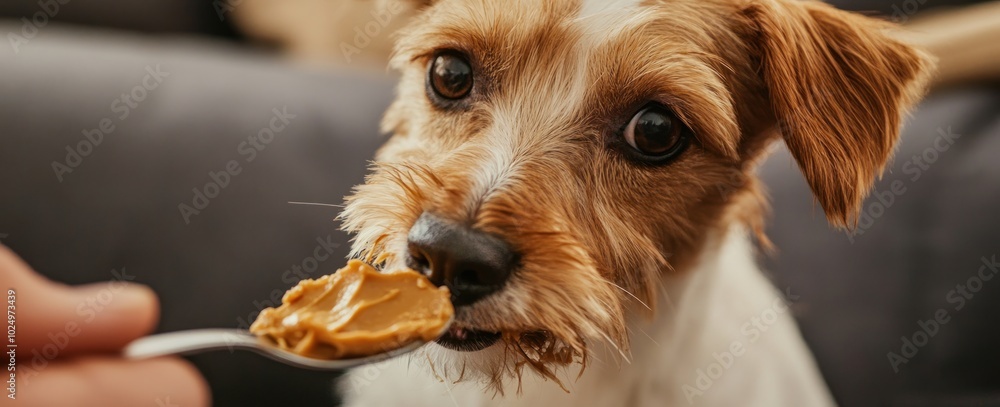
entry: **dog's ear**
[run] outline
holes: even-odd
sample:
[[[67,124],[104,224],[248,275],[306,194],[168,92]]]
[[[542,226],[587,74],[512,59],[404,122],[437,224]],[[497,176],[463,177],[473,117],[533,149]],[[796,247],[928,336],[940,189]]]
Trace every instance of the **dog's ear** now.
[[[930,56],[891,37],[887,31],[890,27],[887,23],[842,11],[818,2],[790,0],[757,0],[743,10],[753,27],[752,47],[756,49],[761,65],[759,72],[768,91],[771,108],[782,136],[831,223],[846,228],[854,226],[864,198],[883,169],[895,146],[903,116],[909,107],[920,98],[934,63]]]

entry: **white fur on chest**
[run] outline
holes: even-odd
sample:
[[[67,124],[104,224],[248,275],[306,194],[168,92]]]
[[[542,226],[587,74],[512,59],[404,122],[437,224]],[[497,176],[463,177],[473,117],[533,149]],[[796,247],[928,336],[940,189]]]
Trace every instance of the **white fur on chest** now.
[[[677,276],[665,277],[655,320],[647,322],[635,321],[630,328],[632,348],[631,362],[618,361],[613,352],[596,349],[584,374],[577,381],[575,372],[566,375],[567,394],[555,383],[545,381],[530,373],[525,374],[521,395],[511,389],[503,396],[495,395],[476,383],[440,382],[424,363],[411,362],[405,357],[352,371],[342,380],[340,387],[347,406],[357,407],[524,406],[635,406],[751,406],[774,407],[830,406],[834,403],[795,325],[782,293],[775,289],[756,267],[750,242],[741,229],[735,228],[706,247],[694,269]],[[412,358],[434,357],[427,353],[415,353]]]

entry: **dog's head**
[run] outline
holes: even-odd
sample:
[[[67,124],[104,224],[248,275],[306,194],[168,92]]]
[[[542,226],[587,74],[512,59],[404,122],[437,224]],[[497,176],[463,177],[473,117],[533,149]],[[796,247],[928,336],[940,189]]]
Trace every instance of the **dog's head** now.
[[[394,135],[379,153],[373,173],[351,198],[343,216],[346,229],[357,234],[353,253],[394,267],[408,265],[451,289],[457,309],[456,322],[434,359],[438,372],[451,378],[484,378],[498,387],[504,377],[517,377],[525,366],[552,378],[553,367],[585,359],[588,347],[601,343],[628,354],[627,315],[653,305],[663,273],[681,272],[711,232],[738,221],[759,230],[764,206],[752,171],[771,141],[780,137],[787,144],[831,222],[849,228],[863,199],[891,153],[904,111],[919,97],[931,64],[927,56],[889,37],[884,24],[818,3],[787,0],[443,0],[423,2],[420,15],[400,36],[392,65],[403,74],[396,99],[383,124]]]

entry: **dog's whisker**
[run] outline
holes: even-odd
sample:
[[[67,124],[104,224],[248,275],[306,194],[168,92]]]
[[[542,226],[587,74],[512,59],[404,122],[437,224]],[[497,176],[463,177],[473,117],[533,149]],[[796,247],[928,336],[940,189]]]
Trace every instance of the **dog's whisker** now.
[[[342,208],[346,207],[344,205],[334,204],[321,203],[305,202],[301,202],[289,201],[288,204],[296,205],[311,206],[320,206],[329,207]]]
[[[645,336],[658,347],[662,346],[651,336],[643,329],[641,328],[636,328]]]
[[[594,353],[588,354],[588,358],[592,358],[593,359],[597,362],[602,364],[606,363],[605,361],[596,355],[596,352],[592,352]]]
[[[466,370],[467,364],[463,362],[462,366],[462,370],[460,371],[459,378],[454,381],[453,384],[456,384],[460,382],[464,379]]]
[[[672,311],[676,309],[676,305],[672,299],[668,289],[665,283],[661,279],[658,283],[660,293],[666,306],[669,311]]]
[[[441,381],[441,385],[445,387],[446,391],[455,407],[461,407],[455,398],[451,388],[451,386],[449,386],[447,382]]]
[[[619,285],[611,281],[606,281],[607,283],[619,289],[630,296],[642,305],[648,310],[652,311],[652,308],[643,301],[640,299],[635,295]]]
[[[425,358],[426,358],[432,374],[438,381],[443,382],[444,382],[444,378],[438,374],[433,361],[430,357],[429,355],[425,354]]]
[[[631,364],[631,360],[629,356],[611,339],[609,335],[602,331],[598,331],[604,338],[609,345],[615,349],[626,363]]]

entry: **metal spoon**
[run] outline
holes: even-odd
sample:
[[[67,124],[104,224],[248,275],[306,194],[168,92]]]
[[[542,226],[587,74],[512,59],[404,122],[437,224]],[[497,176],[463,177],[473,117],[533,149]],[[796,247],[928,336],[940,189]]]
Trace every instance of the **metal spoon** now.
[[[270,340],[256,336],[244,330],[228,329],[201,329],[159,334],[138,339],[127,345],[122,354],[129,359],[144,359],[172,355],[186,355],[218,350],[231,350],[239,349],[252,351],[287,365],[314,370],[342,370],[378,362],[414,351],[427,343],[417,341],[396,349],[376,355],[361,358],[330,360],[310,358],[293,353],[280,348]],[[439,336],[447,331],[449,324],[445,325]]]

